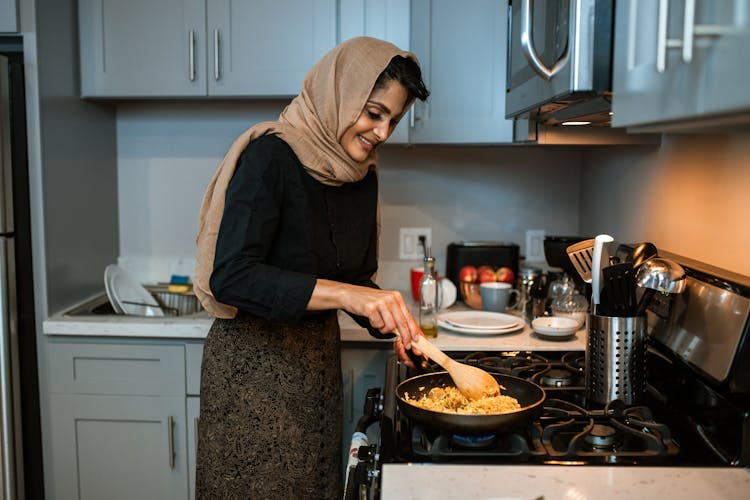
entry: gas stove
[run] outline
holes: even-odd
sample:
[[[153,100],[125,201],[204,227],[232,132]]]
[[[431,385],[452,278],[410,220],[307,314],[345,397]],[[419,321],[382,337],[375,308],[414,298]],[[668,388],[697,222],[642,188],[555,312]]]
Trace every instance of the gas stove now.
[[[489,464],[667,466],[718,467],[750,465],[750,413],[747,408],[725,398],[706,385],[696,385],[695,379],[685,378],[679,366],[653,349],[648,350],[649,379],[661,381],[650,385],[641,403],[628,406],[618,400],[603,405],[586,401],[583,368],[584,352],[501,352],[447,353],[453,358],[465,363],[480,366],[493,373],[510,374],[534,381],[546,390],[546,398],[539,416],[523,426],[488,435],[459,435],[413,422],[400,411],[397,401],[396,388],[400,382],[421,373],[442,370],[430,363],[416,370],[408,368],[393,355],[386,365],[386,380],[383,388],[372,389],[368,394],[372,414],[369,420],[380,425],[380,442],[360,448],[358,470],[349,477],[368,491],[368,498],[378,498],[379,471],[383,463],[422,463]],[[672,393],[662,392],[666,387],[677,390]]]
[[[546,398],[540,415],[522,427],[490,435],[464,436],[448,433],[413,422],[401,412],[396,400],[395,389],[400,382],[424,371],[442,370],[435,366],[423,367],[419,370],[409,369],[394,356],[389,360],[383,392],[383,409],[380,418],[380,461],[385,462],[415,462],[507,463],[562,464],[665,464],[713,465],[721,463],[721,458],[681,436],[674,436],[671,427],[682,427],[663,400],[649,391],[642,404],[627,406],[618,399],[605,405],[587,402],[585,396],[583,365],[584,352],[576,351],[564,353],[504,352],[450,353],[453,358],[465,363],[481,366],[489,372],[514,375],[535,382],[545,389]]]
[[[540,412],[534,418],[515,427],[480,435],[458,435],[427,424],[413,421],[400,411],[396,389],[401,382],[423,373],[442,371],[440,367],[426,361],[410,369],[393,355],[386,364],[384,386],[370,389],[363,422],[378,423],[379,441],[359,448],[359,462],[348,478],[347,498],[379,498],[380,472],[383,464],[400,463],[569,465],[582,466],[746,467],[750,465],[750,396],[745,379],[750,362],[750,323],[747,316],[750,309],[750,287],[687,268],[693,293],[659,299],[649,313],[649,338],[646,351],[646,391],[637,403],[628,405],[617,399],[604,405],[586,399],[585,351],[547,351],[447,352],[451,358],[497,374],[510,375],[534,382],[545,390],[546,396]],[[690,341],[690,337],[708,339],[718,336],[720,331],[723,338],[737,336],[736,348],[727,362],[724,380],[718,380],[696,363],[694,352],[676,348]],[[715,323],[707,326],[723,330],[705,331],[706,325],[694,321],[707,316],[695,312],[696,307],[710,311]],[[716,314],[717,303],[731,305],[735,319],[726,321]],[[724,293],[706,293],[707,287],[722,289]],[[715,373],[720,365],[715,357],[710,367]]]

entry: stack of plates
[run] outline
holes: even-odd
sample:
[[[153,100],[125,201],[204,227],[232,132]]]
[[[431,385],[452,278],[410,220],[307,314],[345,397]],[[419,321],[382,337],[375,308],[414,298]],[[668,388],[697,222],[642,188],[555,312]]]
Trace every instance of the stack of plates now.
[[[113,264],[106,267],[105,272],[105,290],[114,310],[118,314],[123,314],[141,316],[156,317],[164,316],[164,312],[154,297],[129,273],[125,269]]]
[[[438,326],[453,332],[476,335],[496,335],[513,332],[524,328],[524,322],[518,317],[508,314],[484,311],[458,311],[456,312],[448,312],[440,314],[438,318]]]

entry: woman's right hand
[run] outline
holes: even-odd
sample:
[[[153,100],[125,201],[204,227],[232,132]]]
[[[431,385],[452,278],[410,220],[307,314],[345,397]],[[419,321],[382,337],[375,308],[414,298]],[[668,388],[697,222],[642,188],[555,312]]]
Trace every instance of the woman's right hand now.
[[[413,317],[405,300],[400,292],[391,290],[385,290],[348,284],[329,280],[318,279],[308,306],[308,310],[337,309],[343,309],[350,313],[368,318],[371,326],[383,333],[398,333],[405,349],[410,349],[412,341],[422,334],[421,330]],[[421,354],[414,349],[415,354]]]

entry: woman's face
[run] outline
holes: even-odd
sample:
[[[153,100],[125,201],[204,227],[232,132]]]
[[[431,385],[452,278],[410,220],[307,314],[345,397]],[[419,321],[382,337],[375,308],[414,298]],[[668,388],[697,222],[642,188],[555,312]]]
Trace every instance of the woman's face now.
[[[408,95],[406,88],[396,80],[389,80],[384,87],[373,90],[356,122],[343,133],[339,142],[350,157],[357,162],[363,162],[381,143],[385,142],[392,133],[405,111]]]

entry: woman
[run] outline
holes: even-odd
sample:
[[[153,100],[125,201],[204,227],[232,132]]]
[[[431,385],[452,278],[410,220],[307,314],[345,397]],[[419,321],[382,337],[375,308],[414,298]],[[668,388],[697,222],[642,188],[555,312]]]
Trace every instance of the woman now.
[[[421,333],[400,292],[379,290],[371,279],[377,268],[377,151],[416,98],[428,97],[415,56],[383,41],[362,37],[343,42],[321,59],[304,79],[302,91],[281,114],[278,121],[254,125],[234,142],[212,180],[201,208],[194,287],[206,309],[216,317],[205,342],[202,372],[196,498],[335,498],[341,495],[342,390],[337,309],[343,309],[377,337],[399,332],[393,347],[404,361],[412,340]]]

